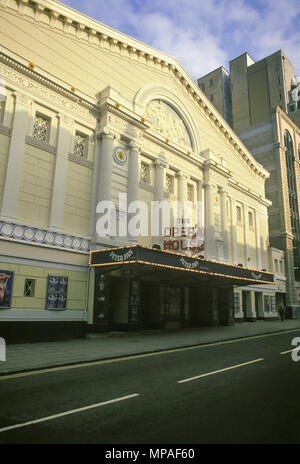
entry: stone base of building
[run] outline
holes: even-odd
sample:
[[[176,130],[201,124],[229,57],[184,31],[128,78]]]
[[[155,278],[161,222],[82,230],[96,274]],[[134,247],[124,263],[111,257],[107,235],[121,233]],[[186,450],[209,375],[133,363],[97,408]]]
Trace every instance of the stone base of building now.
[[[35,342],[63,341],[75,338],[83,339],[86,338],[86,329],[87,325],[85,321],[55,321],[51,322],[39,321],[32,321],[28,322],[22,321],[1,321],[1,335],[5,340],[6,344],[28,343]]]
[[[298,305],[290,305],[292,306],[287,306],[286,311],[286,318],[289,319],[300,319],[300,306]]]

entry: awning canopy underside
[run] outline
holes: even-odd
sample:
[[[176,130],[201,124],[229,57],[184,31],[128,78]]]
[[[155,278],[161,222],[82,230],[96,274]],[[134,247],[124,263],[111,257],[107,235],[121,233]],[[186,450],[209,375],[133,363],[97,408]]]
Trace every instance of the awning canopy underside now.
[[[167,251],[135,245],[134,246],[114,248],[92,251],[90,255],[90,266],[99,268],[101,273],[109,273],[114,276],[135,278],[147,281],[167,283],[183,286],[204,285],[213,286],[234,285],[239,286],[259,284],[272,284],[274,281],[274,274],[265,271],[255,270],[204,259],[192,257]]]

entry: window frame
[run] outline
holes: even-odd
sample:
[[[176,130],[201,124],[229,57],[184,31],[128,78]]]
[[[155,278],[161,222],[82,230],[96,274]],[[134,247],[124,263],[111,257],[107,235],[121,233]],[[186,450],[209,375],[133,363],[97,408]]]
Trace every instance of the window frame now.
[[[55,140],[55,129],[57,132],[57,113],[54,112],[43,106],[33,102],[32,104],[30,121],[29,128],[29,136],[37,140],[41,143],[45,143],[54,146],[56,145]],[[45,117],[49,120],[49,126],[47,130],[47,136],[45,141],[40,141],[33,136],[34,124],[38,114]]]
[[[24,288],[23,297],[31,297],[31,298],[35,296],[35,289],[36,279],[26,278],[25,277],[24,284]],[[26,284],[28,283],[31,282],[30,286],[26,289]],[[29,290],[30,294],[26,292],[28,292]],[[32,295],[31,293],[32,290]]]
[[[93,160],[92,152],[93,152],[92,148],[93,144],[93,136],[94,132],[90,129],[87,127],[82,125],[75,121],[73,124],[72,133],[71,143],[71,147],[70,154],[79,159],[90,161],[92,162]],[[74,153],[75,146],[76,136],[77,133],[82,136],[86,138],[85,155],[82,157]]]
[[[147,162],[145,159],[141,159],[139,165],[139,182],[143,185],[152,185],[152,181],[151,166],[152,163],[151,162]],[[142,180],[141,173],[142,169],[142,165],[145,165],[147,169],[149,174],[147,182],[145,182]]]

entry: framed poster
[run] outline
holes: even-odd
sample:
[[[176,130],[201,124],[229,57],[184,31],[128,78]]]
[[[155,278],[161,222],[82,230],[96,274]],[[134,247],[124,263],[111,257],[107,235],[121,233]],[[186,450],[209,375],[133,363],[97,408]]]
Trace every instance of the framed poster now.
[[[240,294],[238,293],[234,293],[234,312],[236,313],[240,312]]]
[[[271,310],[272,312],[276,312],[276,297],[272,295],[271,298]]]
[[[0,309],[3,308],[10,308],[11,306],[12,292],[14,273],[13,271],[4,271],[0,270]]]
[[[137,280],[131,280],[130,283],[130,294],[129,301],[128,322],[131,323],[140,323],[141,321],[141,282]]]
[[[264,295],[264,311],[266,312],[270,312],[270,304],[269,295]]]
[[[51,310],[62,310],[66,309],[68,280],[68,277],[48,275],[48,285],[46,301],[46,309]]]

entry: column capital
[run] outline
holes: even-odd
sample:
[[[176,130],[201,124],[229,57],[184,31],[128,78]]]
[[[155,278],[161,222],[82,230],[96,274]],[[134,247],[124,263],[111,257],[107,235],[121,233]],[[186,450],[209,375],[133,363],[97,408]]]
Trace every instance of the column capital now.
[[[97,137],[106,137],[118,140],[120,139],[120,135],[117,133],[116,133],[110,129],[106,127],[103,128],[103,129],[97,132]]]
[[[222,185],[218,185],[218,192],[221,194],[226,194],[228,193],[226,188]]]
[[[22,92],[18,90],[13,92],[13,96],[15,97],[16,101],[16,102],[21,103],[24,105],[28,106],[32,103],[32,99],[28,96]]]
[[[73,124],[73,118],[64,113],[58,113],[57,115],[58,119],[60,119],[63,124],[70,126]]]
[[[141,144],[140,144],[134,140],[131,140],[129,143],[129,149],[131,150],[135,150],[139,152],[141,151]]]
[[[169,167],[169,165],[164,161],[160,159],[158,159],[154,161],[154,165],[157,167],[164,168],[168,169]]]
[[[190,180],[190,176],[182,171],[178,171],[176,174],[176,177],[179,177],[186,180]]]

